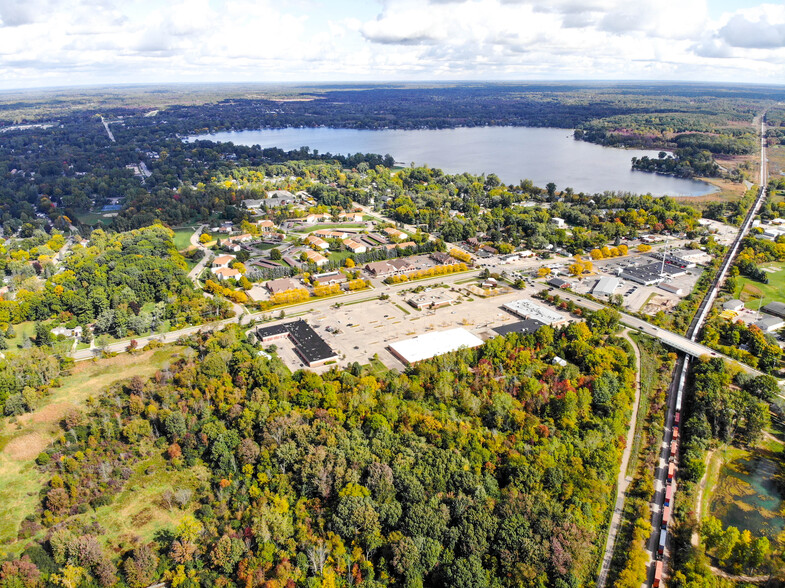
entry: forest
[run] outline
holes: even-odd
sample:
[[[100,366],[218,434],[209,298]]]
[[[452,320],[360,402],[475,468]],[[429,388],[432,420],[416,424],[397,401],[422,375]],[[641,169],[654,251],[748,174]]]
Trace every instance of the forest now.
[[[180,358],[148,380],[136,377],[94,395],[86,412],[73,411],[62,421],[62,435],[35,460],[48,479],[37,512],[30,513],[19,530],[20,556],[0,567],[0,586],[82,585],[143,587],[162,579],[174,586],[552,586],[562,588],[592,583],[604,537],[634,384],[633,360],[627,343],[613,337],[619,316],[602,310],[584,322],[553,331],[548,326],[533,335],[497,337],[476,350],[464,350],[416,364],[405,371],[374,376],[358,364],[345,371],[290,373],[276,357],[264,358],[237,327],[191,338]],[[162,455],[166,466],[161,475],[206,468],[209,475],[191,486],[174,488],[161,498],[189,512],[175,527],[159,532],[152,543],[128,536],[118,543],[103,541],[100,520],[131,475]],[[551,362],[556,355],[569,361],[564,367]]]

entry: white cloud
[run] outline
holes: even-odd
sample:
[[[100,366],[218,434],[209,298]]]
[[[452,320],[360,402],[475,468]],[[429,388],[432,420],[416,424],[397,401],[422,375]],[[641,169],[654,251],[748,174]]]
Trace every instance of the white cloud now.
[[[765,3],[750,7],[740,0],[738,9],[710,19],[706,0],[499,0],[381,0],[377,14],[360,10],[350,2],[304,0],[282,3],[271,0],[86,0],[0,0],[0,87],[19,87],[58,83],[218,81],[441,79],[672,79],[782,82],[785,78],[785,7]]]

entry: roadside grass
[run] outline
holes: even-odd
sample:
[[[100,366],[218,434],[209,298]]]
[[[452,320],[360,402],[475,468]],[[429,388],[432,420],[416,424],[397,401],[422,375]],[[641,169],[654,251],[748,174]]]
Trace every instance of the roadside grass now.
[[[393,303],[394,305],[395,306],[401,310],[405,315],[409,315],[412,313],[406,309],[402,306],[396,303]]]
[[[183,348],[179,346],[171,345],[135,355],[123,354],[107,359],[79,363],[72,370],[71,374],[63,378],[61,386],[53,389],[36,410],[14,419],[0,418],[0,527],[0,544],[11,550],[21,550],[21,544],[14,544],[19,526],[26,516],[34,513],[39,502],[39,492],[47,479],[35,467],[34,460],[60,432],[59,422],[69,410],[84,408],[87,400],[114,383],[135,376],[148,377],[172,360]]]
[[[388,369],[380,360],[371,358],[370,363],[363,366],[368,373],[374,376],[378,379],[383,377],[387,373]]]
[[[643,431],[650,401],[651,395],[659,381],[657,356],[652,353],[644,342],[652,342],[651,338],[636,332],[629,332],[630,337],[637,345],[640,355],[641,370],[640,379],[640,399],[630,458],[626,472],[626,476],[634,476],[639,462]]]
[[[759,304],[759,300],[762,298],[761,306],[764,306],[770,302],[783,300],[783,291],[785,291],[785,263],[768,263],[761,265],[762,269],[769,268],[776,268],[778,272],[766,273],[770,283],[764,284],[739,275],[736,297],[743,301],[748,309],[757,310]]]
[[[174,239],[174,244],[178,251],[182,251],[190,247],[190,239],[194,232],[196,226],[191,226],[189,227],[184,227],[173,229],[174,234],[173,241]]]

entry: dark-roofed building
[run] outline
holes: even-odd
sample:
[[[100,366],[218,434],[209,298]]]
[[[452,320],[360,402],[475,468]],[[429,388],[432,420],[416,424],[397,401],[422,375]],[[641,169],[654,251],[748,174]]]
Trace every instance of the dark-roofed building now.
[[[559,288],[567,288],[571,285],[568,281],[555,277],[551,277],[547,282],[548,285]]]
[[[501,326],[493,329],[496,333],[503,336],[512,333],[530,334],[536,332],[546,324],[536,319],[526,319],[510,324]]]
[[[288,323],[257,328],[257,337],[261,343],[266,344],[278,340],[290,338],[294,344],[295,349],[298,354],[309,367],[317,367],[338,359],[338,355],[305,320],[302,319]]]
[[[763,307],[762,310],[767,313],[781,318],[785,318],[785,303],[774,301],[776,302],[771,302]]]

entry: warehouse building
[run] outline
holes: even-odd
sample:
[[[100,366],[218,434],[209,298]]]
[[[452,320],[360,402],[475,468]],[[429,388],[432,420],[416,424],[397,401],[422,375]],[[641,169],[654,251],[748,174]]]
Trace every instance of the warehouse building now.
[[[762,310],[767,313],[781,318],[785,318],[785,304],[781,302],[776,302],[776,301],[768,304],[763,307]]]
[[[617,278],[609,277],[601,277],[597,282],[592,291],[593,295],[599,297],[611,297],[621,285],[621,281]]]
[[[456,328],[448,330],[428,333],[390,344],[389,349],[393,355],[407,365],[458,350],[462,348],[474,348],[483,344],[482,340],[463,328]]]

